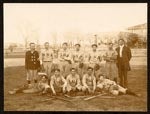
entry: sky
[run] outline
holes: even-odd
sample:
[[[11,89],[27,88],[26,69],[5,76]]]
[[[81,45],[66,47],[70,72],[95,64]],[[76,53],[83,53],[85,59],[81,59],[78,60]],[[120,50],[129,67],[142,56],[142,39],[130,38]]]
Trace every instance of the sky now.
[[[147,21],[147,3],[94,3],[96,4],[88,3],[76,4],[66,3],[68,4],[62,3],[45,3],[47,4],[41,3],[32,4],[26,3],[25,4],[19,3],[4,3],[4,43],[10,42],[23,43],[26,36],[27,37],[29,41],[34,41],[38,38],[40,43],[42,43],[46,41],[54,41],[53,37],[54,38],[55,38],[60,42],[66,39],[64,38],[67,33],[72,33],[76,34],[80,33],[84,34],[104,32],[119,31],[123,31],[128,27],[140,24],[146,23]]]

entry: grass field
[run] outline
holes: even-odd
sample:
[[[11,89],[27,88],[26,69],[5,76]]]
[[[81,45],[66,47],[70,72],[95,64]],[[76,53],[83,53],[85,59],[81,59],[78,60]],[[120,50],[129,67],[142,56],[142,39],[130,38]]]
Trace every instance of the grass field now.
[[[147,109],[147,70],[146,66],[137,66],[136,69],[131,69],[133,70],[129,72],[128,76],[129,84],[129,88],[133,91],[140,94],[143,95],[139,98],[133,96],[125,95],[118,96],[117,98],[113,99],[107,99],[97,98],[86,101],[79,99],[77,99],[73,100],[74,104],[69,102],[59,100],[55,100],[43,102],[40,101],[49,97],[47,96],[39,96],[36,94],[24,94],[22,93],[14,95],[9,95],[7,91],[11,90],[24,82],[26,78],[25,74],[25,70],[23,66],[19,66],[17,67],[8,67],[4,69],[4,110],[7,111],[146,111]]]

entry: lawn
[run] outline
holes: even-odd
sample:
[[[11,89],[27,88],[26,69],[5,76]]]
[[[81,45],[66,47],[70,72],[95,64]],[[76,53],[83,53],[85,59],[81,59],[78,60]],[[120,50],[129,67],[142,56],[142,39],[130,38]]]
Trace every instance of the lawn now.
[[[147,70],[146,66],[137,66],[130,71],[128,75],[129,84],[129,88],[133,91],[137,93],[140,93],[142,96],[138,98],[133,96],[127,95],[123,95],[119,96],[114,99],[107,99],[97,98],[86,101],[79,99],[75,99],[72,101],[73,103],[68,102],[60,100],[54,100],[42,102],[43,99],[50,98],[47,96],[39,96],[36,94],[24,94],[22,93],[14,95],[9,95],[7,91],[11,90],[24,82],[26,78],[25,74],[25,70],[23,66],[19,66],[17,67],[8,67],[4,69],[4,110],[7,111],[146,111],[147,109]]]

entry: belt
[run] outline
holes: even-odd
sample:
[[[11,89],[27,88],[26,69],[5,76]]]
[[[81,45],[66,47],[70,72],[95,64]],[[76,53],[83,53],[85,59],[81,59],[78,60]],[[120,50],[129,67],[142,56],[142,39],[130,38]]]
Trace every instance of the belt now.
[[[51,61],[42,61],[45,62],[53,62]]]
[[[79,63],[79,61],[74,61],[75,63]]]
[[[109,63],[115,62],[117,61],[108,61],[108,60],[105,62],[111,62]]]
[[[115,61],[107,61],[107,63],[115,63]]]

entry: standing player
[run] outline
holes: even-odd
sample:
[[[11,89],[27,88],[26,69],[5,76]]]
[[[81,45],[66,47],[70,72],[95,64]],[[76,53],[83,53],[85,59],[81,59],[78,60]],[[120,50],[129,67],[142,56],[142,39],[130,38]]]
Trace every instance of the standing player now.
[[[79,91],[82,89],[82,88],[79,75],[76,73],[76,69],[75,68],[71,68],[71,70],[70,68],[71,74],[68,75],[66,79],[67,83],[67,88],[66,86],[67,93],[68,91],[70,95],[75,94],[73,95],[77,94],[74,92]]]
[[[27,75],[27,80],[28,84],[32,83],[30,82],[34,80],[35,85],[37,82],[37,71],[40,66],[39,63],[39,55],[37,51],[35,49],[35,43],[30,43],[30,50],[26,52],[25,57],[25,67]]]
[[[69,73],[69,70],[71,66],[71,53],[68,48],[68,44],[65,42],[64,44],[63,42],[62,49],[60,49],[59,53],[59,57],[60,63],[61,71],[63,74],[65,78]]]
[[[106,74],[107,78],[116,82],[117,82],[117,76],[118,70],[116,65],[117,53],[113,48],[113,43],[109,43],[108,49],[105,54],[104,57],[105,62],[106,60],[105,71],[106,69]]]
[[[83,69],[83,53],[80,49],[81,44],[80,46],[80,44],[75,44],[75,51],[73,51],[72,56],[73,66],[76,70],[77,68],[77,71],[81,78],[82,75]]]
[[[52,91],[53,95],[56,95],[60,93],[65,93],[65,90],[67,82],[66,81],[62,75],[61,73],[60,75],[60,69],[55,69],[54,72],[54,74],[51,78],[50,86],[51,86]]]
[[[100,72],[100,63],[102,58],[101,57],[98,51],[97,50],[97,45],[95,44],[92,45],[92,50],[90,54],[89,62],[90,64],[88,65],[94,69],[94,74],[96,77],[97,79],[97,77]]]
[[[88,67],[87,72],[87,74],[84,74],[83,78],[82,79],[82,83],[83,85],[82,89],[85,93],[85,94],[89,93],[87,94],[94,94],[94,93],[96,89],[96,79],[93,72],[93,68],[92,67]]]
[[[56,69],[60,69],[60,61],[58,55],[58,49],[54,49],[53,57],[53,61],[52,70]]]
[[[42,50],[40,54],[40,62],[42,67],[43,65],[44,70],[46,73],[48,77],[48,84],[50,82],[51,70],[52,66],[53,54],[53,50],[50,49],[49,44],[48,42],[45,42],[44,47],[45,45],[45,49]]]
[[[90,55],[88,51],[85,51],[83,55],[83,74],[87,73],[87,69],[89,65]]]

